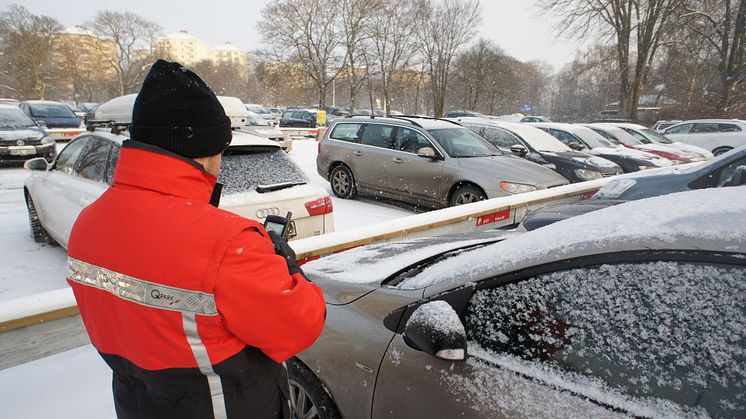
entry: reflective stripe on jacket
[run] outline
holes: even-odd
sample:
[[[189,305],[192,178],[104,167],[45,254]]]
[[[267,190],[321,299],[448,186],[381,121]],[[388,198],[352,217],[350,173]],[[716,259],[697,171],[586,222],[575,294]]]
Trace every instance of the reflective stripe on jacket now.
[[[287,417],[287,379],[281,362],[310,346],[322,331],[325,308],[321,290],[298,274],[290,275],[283,257],[275,255],[273,245],[260,224],[209,205],[216,179],[193,161],[144,144],[126,141],[121,151],[112,187],[80,214],[69,239],[68,280],[75,294],[85,326],[93,344],[113,370],[115,405],[119,417]]]

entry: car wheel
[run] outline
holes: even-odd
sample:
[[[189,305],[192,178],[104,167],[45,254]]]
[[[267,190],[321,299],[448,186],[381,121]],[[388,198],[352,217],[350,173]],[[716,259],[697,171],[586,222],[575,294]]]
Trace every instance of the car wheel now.
[[[714,150],[712,152],[714,156],[718,156],[728,152],[732,150],[732,147],[719,147],[721,148],[717,148]]]
[[[30,227],[32,236],[35,242],[48,244],[52,245],[56,244],[52,238],[41,224],[33,201],[30,196],[26,195],[26,202],[28,211]]]
[[[330,181],[333,193],[339,198],[350,199],[356,195],[356,188],[353,174],[347,166],[343,165],[339,165],[332,170],[330,176]]]
[[[481,190],[474,186],[470,185],[461,185],[454,191],[451,197],[450,202],[450,206],[454,206],[466,204],[483,200],[487,199],[485,195]]]
[[[297,419],[340,419],[341,416],[334,402],[326,391],[321,383],[307,367],[295,359],[288,360],[288,372],[290,387],[290,399],[292,411],[292,418]]]

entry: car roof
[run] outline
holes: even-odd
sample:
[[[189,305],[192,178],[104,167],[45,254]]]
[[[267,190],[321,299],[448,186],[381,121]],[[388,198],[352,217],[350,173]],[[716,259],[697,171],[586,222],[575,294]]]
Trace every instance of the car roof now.
[[[588,127],[582,125],[576,124],[565,123],[545,122],[539,122],[535,123],[532,123],[531,126],[536,127],[541,127],[561,129],[571,132],[583,131],[587,132]]]
[[[744,124],[746,121],[741,120],[737,119],[697,119],[693,120],[680,121],[675,125],[681,125],[689,123],[739,123]]]
[[[21,110],[18,106],[9,104],[1,104],[0,102],[0,110],[14,110],[21,111]]]
[[[433,292],[449,289],[453,286],[526,268],[578,257],[626,251],[671,250],[684,250],[746,253],[746,223],[742,222],[746,209],[746,186],[737,186],[683,192],[634,201],[571,218],[486,247],[456,256],[441,264],[435,264],[421,272],[434,287]],[[676,210],[661,210],[667,208]]]
[[[386,117],[378,117],[372,118],[369,116],[354,115],[348,117],[335,119],[332,123],[336,124],[344,122],[372,122],[383,123],[406,127],[419,127],[428,130],[461,127],[461,125],[456,122],[449,119],[440,119],[408,116]]]

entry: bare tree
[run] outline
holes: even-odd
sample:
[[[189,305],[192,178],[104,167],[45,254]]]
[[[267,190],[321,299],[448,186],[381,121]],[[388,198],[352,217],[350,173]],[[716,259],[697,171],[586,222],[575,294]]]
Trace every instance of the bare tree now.
[[[55,75],[50,66],[50,56],[54,34],[63,28],[61,24],[52,17],[35,15],[21,5],[11,4],[0,14],[0,52],[3,62],[1,71],[8,84],[2,87],[13,92],[20,98],[44,98],[47,88]]]
[[[742,0],[691,0],[686,7],[689,26],[693,33],[705,40],[716,52],[718,57],[718,72],[722,86],[721,96],[717,104],[717,111],[723,111],[731,104],[734,93],[746,79],[746,3]]]
[[[380,8],[381,0],[340,0],[334,4],[339,9],[342,40],[345,52],[343,76],[349,91],[349,109],[354,109],[356,105],[356,97],[366,77],[366,72],[359,67],[365,61],[364,57],[367,37],[369,36],[369,27],[374,10]]]
[[[384,105],[387,114],[391,111],[392,85],[397,72],[402,72],[407,67],[416,51],[416,46],[413,41],[414,27],[411,23],[417,11],[414,3],[409,2],[401,3],[394,0],[381,0],[371,19],[371,24],[369,29],[370,53],[365,57],[368,62],[368,77],[378,77],[383,91]]]
[[[439,117],[443,115],[451,63],[458,50],[466,44],[480,22],[480,7],[479,0],[420,0],[418,4],[422,18],[418,19],[418,23],[415,27],[423,58],[427,64],[432,93],[434,116]]]
[[[326,103],[326,92],[331,82],[342,70],[343,53],[341,52],[342,38],[339,28],[339,7],[330,7],[324,0],[272,0],[261,11],[262,18],[257,25],[268,48],[268,55],[278,61],[294,60],[301,65],[302,69],[315,83],[318,95],[318,107],[323,108]]]
[[[635,119],[639,100],[645,85],[648,71],[665,34],[669,19],[674,16],[681,4],[681,0],[547,0],[541,2],[540,6],[546,12],[555,14],[561,17],[560,32],[567,32],[581,39],[598,33],[612,37],[616,42],[616,59],[619,69],[619,89],[620,113],[627,118]],[[631,59],[633,51],[635,55],[634,64]]]
[[[154,47],[154,41],[161,31],[161,27],[156,23],[143,18],[131,12],[119,12],[107,10],[98,11],[93,20],[86,22],[85,26],[99,37],[113,42],[116,47],[116,57],[110,60],[110,65],[116,73],[118,94],[123,95],[135,92],[148,70],[148,64],[152,63],[156,55]]]

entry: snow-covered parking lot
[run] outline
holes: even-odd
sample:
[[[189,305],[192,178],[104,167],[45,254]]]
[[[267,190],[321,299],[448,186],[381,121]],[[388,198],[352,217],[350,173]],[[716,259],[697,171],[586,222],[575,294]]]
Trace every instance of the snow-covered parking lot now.
[[[111,398],[111,372],[90,345],[40,360],[0,371],[0,402],[3,407],[1,417],[16,418],[40,418],[45,417],[87,419],[115,418],[113,402]],[[65,280],[66,253],[63,248],[35,243],[30,236],[28,218],[23,196],[23,181],[28,175],[28,171],[18,167],[0,167],[0,246],[3,250],[4,267],[0,272],[0,304],[47,291],[57,290],[68,286]],[[377,223],[412,214],[412,212],[386,203],[360,200],[342,200],[333,196],[328,183],[316,173],[315,160],[318,142],[311,140],[296,140],[290,155],[314,183],[318,184],[332,195],[336,231]]]

